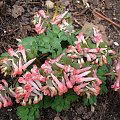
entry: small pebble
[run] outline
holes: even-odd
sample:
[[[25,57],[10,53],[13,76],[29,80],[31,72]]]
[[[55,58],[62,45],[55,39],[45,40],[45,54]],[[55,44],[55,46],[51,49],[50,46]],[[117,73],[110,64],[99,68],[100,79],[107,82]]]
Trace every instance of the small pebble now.
[[[119,43],[115,42],[113,42],[115,46],[119,46]]]
[[[7,111],[12,111],[12,109],[8,109]]]

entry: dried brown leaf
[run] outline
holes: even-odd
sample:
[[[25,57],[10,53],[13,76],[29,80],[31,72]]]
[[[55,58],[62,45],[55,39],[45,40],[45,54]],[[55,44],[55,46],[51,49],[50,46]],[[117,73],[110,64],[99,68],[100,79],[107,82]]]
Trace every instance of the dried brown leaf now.
[[[14,5],[13,4],[12,12],[12,16],[15,18],[20,17],[18,16],[23,15],[21,14],[25,11],[23,7],[22,6]]]

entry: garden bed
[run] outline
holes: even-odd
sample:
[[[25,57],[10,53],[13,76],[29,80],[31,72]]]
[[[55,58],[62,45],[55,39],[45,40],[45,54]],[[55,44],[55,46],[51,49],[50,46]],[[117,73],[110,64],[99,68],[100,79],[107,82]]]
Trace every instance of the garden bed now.
[[[33,14],[34,12],[45,8],[45,2],[41,0],[40,4],[39,2],[40,0],[34,2],[34,1],[27,1],[17,0],[19,1],[11,0],[5,0],[4,2],[0,1],[0,36],[1,34],[0,43],[0,54],[1,54],[10,47],[17,48],[17,42],[16,38],[19,39],[26,38],[24,37],[36,35],[36,33],[33,28],[35,27],[32,24]],[[114,51],[118,51],[120,50],[119,46],[117,47],[112,43],[116,41],[120,44],[119,38],[120,36],[120,28],[117,27],[110,23],[104,19],[100,19],[100,17],[96,16],[97,17],[94,16],[92,11],[96,8],[99,10],[109,18],[114,21],[118,24],[120,24],[120,15],[118,14],[120,10],[120,1],[118,0],[97,0],[90,0],[89,2],[90,8],[88,9],[84,7],[83,8],[83,4],[80,0],[79,2],[70,0],[70,4],[66,7],[72,14],[74,20],[74,24],[76,28],[82,28],[83,25],[87,22],[91,22],[95,24],[96,23],[100,25],[104,25],[104,29],[102,27],[103,33],[105,28],[105,33],[107,37],[108,43],[116,50]],[[114,92],[109,87],[108,91],[108,95],[105,94],[99,97],[97,106],[95,108],[95,113],[91,112],[89,108],[83,106],[82,103],[77,102],[72,104],[71,108],[68,110],[58,113],[51,109],[43,109],[41,115],[41,120],[53,120],[53,119],[57,120],[61,119],[62,120],[103,120],[107,119],[112,120],[119,120],[120,118],[120,95],[118,92]],[[18,118],[16,114],[16,111],[18,104],[14,104],[12,107],[4,108],[0,110],[0,120],[18,120]],[[25,9],[20,12],[20,15],[16,17],[15,10],[14,12],[13,6],[17,5],[21,6],[23,7],[19,9]],[[8,83],[9,81],[12,85],[12,80],[7,77]],[[0,79],[5,78],[3,75],[0,75]],[[111,85],[112,84],[108,79],[108,83]]]

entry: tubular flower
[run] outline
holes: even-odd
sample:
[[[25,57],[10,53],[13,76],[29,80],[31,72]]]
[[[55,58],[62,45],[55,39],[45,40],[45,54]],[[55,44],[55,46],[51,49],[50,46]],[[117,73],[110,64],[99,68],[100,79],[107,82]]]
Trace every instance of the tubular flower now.
[[[0,108],[5,107],[12,106],[12,101],[9,94],[8,93],[8,89],[9,91],[8,86],[8,82],[7,84],[6,80],[2,80],[2,83],[5,85],[0,84]]]
[[[21,103],[22,105],[26,105],[26,103],[27,101],[30,105],[29,101],[33,100],[34,105],[35,104],[39,102],[41,99],[42,101],[43,95],[43,93],[41,91],[42,87],[42,83],[46,81],[46,78],[41,75],[38,71],[39,71],[36,65],[35,64],[31,70],[31,72],[27,72],[22,76],[24,77],[20,77],[18,80],[19,83],[23,84],[23,87],[17,87],[15,91],[15,96],[17,103]]]
[[[8,51],[9,55],[10,53],[11,58],[7,59],[9,58],[4,58],[4,59],[0,61],[1,63],[1,64],[0,68],[2,73],[4,73],[5,77],[7,75],[15,76],[17,75],[21,75],[23,72],[24,71],[26,70],[28,66],[32,64],[35,60],[37,58],[34,58],[28,61],[27,60],[25,48],[21,45],[18,45],[18,49],[17,51],[13,51],[13,50],[11,47]]]
[[[61,82],[56,78],[58,77],[55,77],[51,72],[51,77],[53,78],[53,82],[54,80],[57,85],[57,88],[60,96],[61,95],[62,95],[68,91],[66,86]]]
[[[115,70],[117,74],[116,80],[112,86],[111,87],[112,89],[113,87],[114,91],[118,91],[120,88],[120,61],[119,59],[116,65]]]
[[[68,12],[69,11],[65,11],[63,14],[59,15],[56,16],[56,18],[55,16],[51,22],[53,24],[58,24],[64,17]]]
[[[41,23],[40,21],[39,23],[35,25],[36,32],[39,34],[41,34],[45,32],[46,28],[43,28],[43,26],[44,22]]]
[[[44,18],[48,18],[49,16],[46,15],[44,10],[40,10],[38,11],[38,15],[39,15]]]
[[[100,31],[94,28],[93,29],[94,33],[94,37],[93,41],[96,43],[97,47],[98,47],[101,42],[103,42],[102,34],[98,32]]]
[[[8,51],[9,55],[11,56],[15,56],[19,58],[16,52],[14,52],[13,48],[9,48]]]
[[[49,73],[49,75],[52,71],[52,67],[46,59],[45,63],[41,66],[41,68],[45,73]]]
[[[87,44],[87,43],[82,32],[80,33],[79,33],[77,37],[78,41],[75,41],[75,44],[78,44],[82,42],[83,44]]]
[[[84,94],[84,88],[90,83],[84,83],[77,86],[74,86],[73,89],[76,93],[77,95],[81,95],[80,96]]]

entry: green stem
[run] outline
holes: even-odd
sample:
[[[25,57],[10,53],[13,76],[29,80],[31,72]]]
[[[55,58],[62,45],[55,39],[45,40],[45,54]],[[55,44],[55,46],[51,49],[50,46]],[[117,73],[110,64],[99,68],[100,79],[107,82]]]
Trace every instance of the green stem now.
[[[55,12],[53,16],[53,21],[57,15],[59,6],[60,4],[60,2],[57,2],[57,4]]]

